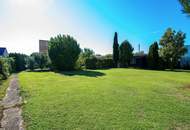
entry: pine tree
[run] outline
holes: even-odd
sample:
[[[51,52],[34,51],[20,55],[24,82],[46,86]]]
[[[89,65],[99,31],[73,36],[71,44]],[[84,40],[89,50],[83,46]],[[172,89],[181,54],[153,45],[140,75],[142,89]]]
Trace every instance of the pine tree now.
[[[113,50],[113,57],[114,67],[117,67],[118,66],[119,56],[119,48],[118,39],[118,35],[116,31],[114,37]]]

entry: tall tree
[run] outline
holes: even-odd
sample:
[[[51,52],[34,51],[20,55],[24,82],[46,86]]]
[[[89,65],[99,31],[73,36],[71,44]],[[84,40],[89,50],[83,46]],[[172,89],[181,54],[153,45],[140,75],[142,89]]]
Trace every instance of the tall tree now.
[[[49,46],[48,51],[50,59],[51,59],[52,65],[55,68],[53,69],[62,70],[73,70],[76,64],[75,64],[78,58],[81,51],[80,47],[77,41],[72,37],[68,35],[59,35],[55,37],[50,39],[49,44]]]
[[[187,14],[188,14],[189,17],[190,15],[190,0],[179,0],[183,8],[183,10],[182,11]]]
[[[16,71],[22,71],[26,69],[26,67],[27,61],[26,63],[28,56],[27,55],[18,53],[11,53],[10,52],[9,57],[13,58],[15,62],[14,61],[13,70]]]
[[[186,52],[187,51],[185,47],[184,46],[186,35],[182,32],[180,31],[176,33],[175,31],[170,28],[168,28],[164,35],[162,37],[160,41],[161,48],[160,49],[160,54],[163,59],[168,67],[171,69],[174,69],[177,65],[179,60]]]
[[[113,57],[114,67],[117,67],[118,66],[119,56],[119,48],[118,39],[118,35],[116,31],[114,37],[113,50]]]
[[[148,60],[148,65],[150,69],[158,69],[159,67],[159,54],[158,50],[159,50],[158,44],[159,43],[155,42],[149,47]]]
[[[121,67],[128,67],[130,64],[131,60],[133,56],[133,51],[134,49],[130,43],[126,40],[123,42],[122,43],[119,48],[119,59]]]

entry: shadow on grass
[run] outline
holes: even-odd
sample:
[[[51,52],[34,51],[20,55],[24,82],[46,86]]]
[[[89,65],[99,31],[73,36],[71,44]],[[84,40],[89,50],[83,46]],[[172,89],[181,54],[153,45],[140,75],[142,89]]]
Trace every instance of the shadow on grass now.
[[[67,71],[57,72],[60,74],[68,76],[79,76],[94,77],[98,77],[103,76],[106,74],[101,72],[96,71],[86,70],[79,70],[77,71]]]
[[[165,70],[168,72],[179,72],[190,73],[190,70],[184,70],[180,69],[177,69],[173,70]]]
[[[104,73],[93,70],[81,70],[67,71],[55,71],[48,69],[42,69],[44,70],[38,69],[34,69],[36,70],[25,70],[28,72],[42,72],[40,73],[47,72],[53,72],[64,75],[69,76],[74,76],[78,75],[80,76],[95,77],[103,76],[106,74]]]
[[[170,69],[158,69],[156,70],[156,69],[142,68],[136,68],[132,67],[134,68],[130,67],[129,69],[143,70],[156,71],[157,71],[160,72],[158,71],[163,72],[177,72],[190,73],[190,70],[182,69],[172,69],[174,70]]]

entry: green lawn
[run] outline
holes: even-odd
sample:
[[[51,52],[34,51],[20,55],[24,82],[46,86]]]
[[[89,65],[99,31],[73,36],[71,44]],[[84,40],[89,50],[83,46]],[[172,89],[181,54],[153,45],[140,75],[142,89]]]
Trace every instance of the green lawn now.
[[[58,73],[50,72],[23,72],[19,74],[19,78],[23,97],[25,97],[26,104],[23,107],[23,114],[27,128],[30,130],[53,130],[72,129],[83,130],[104,129],[108,130],[112,129],[147,130],[151,129],[154,130],[190,130],[190,72],[174,72],[154,71],[130,69],[109,69],[111,70],[82,71]]]

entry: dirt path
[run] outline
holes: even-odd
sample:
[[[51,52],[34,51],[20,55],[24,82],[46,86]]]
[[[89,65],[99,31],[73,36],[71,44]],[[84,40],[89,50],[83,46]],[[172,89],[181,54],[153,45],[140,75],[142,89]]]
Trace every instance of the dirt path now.
[[[23,120],[21,115],[22,111],[21,109],[22,99],[19,94],[19,88],[18,79],[17,75],[13,75],[9,84],[9,86],[7,90],[6,95],[3,99],[2,104],[4,108],[3,113],[3,117],[1,121],[1,126],[0,130],[24,130],[23,125]]]

